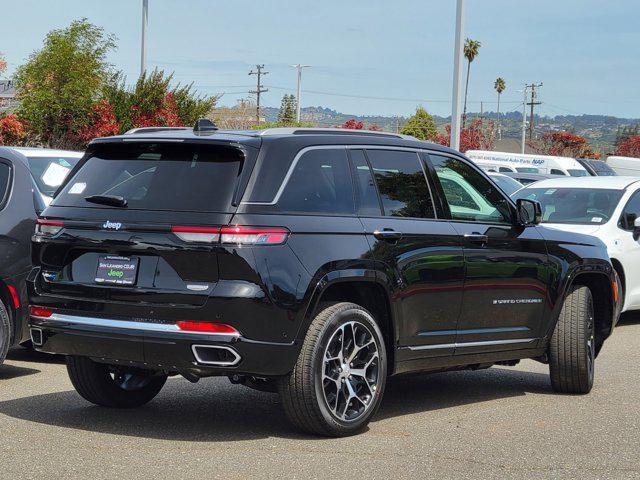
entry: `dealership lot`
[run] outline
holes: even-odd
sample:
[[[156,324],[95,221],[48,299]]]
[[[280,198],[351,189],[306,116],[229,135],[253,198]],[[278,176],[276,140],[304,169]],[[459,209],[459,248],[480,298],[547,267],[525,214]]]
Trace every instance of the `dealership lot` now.
[[[319,439],[298,434],[286,421],[277,396],[230,384],[226,379],[205,379],[195,386],[182,379],[171,379],[158,398],[142,409],[125,411],[107,410],[89,405],[74,392],[61,359],[20,350],[13,352],[0,370],[0,470],[3,478],[245,478],[249,476],[299,478],[425,478],[508,478],[640,478],[640,461],[636,455],[640,437],[640,385],[640,315],[625,316],[598,359],[595,388],[589,396],[564,396],[552,394],[546,366],[528,360],[515,367],[497,367],[477,372],[458,372],[394,378],[390,383],[380,412],[363,435],[341,439]]]

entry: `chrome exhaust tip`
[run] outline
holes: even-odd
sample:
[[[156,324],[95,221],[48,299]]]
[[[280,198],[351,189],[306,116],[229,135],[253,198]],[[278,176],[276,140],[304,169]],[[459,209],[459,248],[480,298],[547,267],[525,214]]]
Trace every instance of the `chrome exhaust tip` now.
[[[31,327],[30,332],[31,341],[34,346],[42,346],[44,342],[44,338],[43,331],[39,328],[32,328]]]
[[[236,365],[240,362],[241,357],[233,348],[225,346],[203,345],[192,345],[192,351],[196,360],[200,364],[218,366],[232,366]]]

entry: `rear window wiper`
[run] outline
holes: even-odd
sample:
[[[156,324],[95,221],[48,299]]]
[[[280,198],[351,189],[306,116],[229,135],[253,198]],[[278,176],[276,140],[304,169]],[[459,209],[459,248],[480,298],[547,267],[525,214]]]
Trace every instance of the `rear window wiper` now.
[[[106,205],[120,207],[126,207],[128,202],[125,198],[121,196],[111,195],[93,195],[85,197],[86,201],[93,203]]]

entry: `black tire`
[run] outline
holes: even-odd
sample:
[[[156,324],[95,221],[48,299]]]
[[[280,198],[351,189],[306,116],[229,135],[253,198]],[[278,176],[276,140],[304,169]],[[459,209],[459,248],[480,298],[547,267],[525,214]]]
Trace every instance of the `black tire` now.
[[[352,435],[362,431],[379,408],[386,384],[387,360],[384,338],[375,320],[367,310],[356,304],[343,302],[330,305],[322,309],[314,318],[305,337],[300,354],[292,372],[279,381],[279,391],[287,417],[296,427],[313,434],[336,437]],[[328,378],[324,373],[328,373],[336,378]],[[337,354],[340,358],[329,359]],[[340,352],[330,355],[330,351]]]
[[[574,286],[567,295],[549,346],[549,362],[552,388],[557,392],[565,393],[584,394],[589,393],[592,388],[594,380],[595,358],[595,334],[593,301],[590,289],[585,286]]]
[[[95,362],[88,357],[67,356],[66,360],[68,373],[72,383],[77,392],[86,400],[100,406],[115,408],[130,408],[142,406],[152,400],[160,391],[166,382],[167,376],[148,371],[126,367],[116,367]]]
[[[12,331],[10,318],[8,310],[1,299],[0,301],[0,363],[1,365],[4,361],[8,352],[11,342]]]

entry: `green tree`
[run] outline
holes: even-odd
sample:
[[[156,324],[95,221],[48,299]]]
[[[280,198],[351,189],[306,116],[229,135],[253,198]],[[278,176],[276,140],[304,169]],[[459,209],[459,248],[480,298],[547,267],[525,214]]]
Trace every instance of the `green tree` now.
[[[90,118],[94,107],[102,96],[102,90],[111,71],[111,66],[106,60],[107,54],[116,47],[114,36],[105,34],[103,29],[91,24],[85,18],[73,22],[66,28],[52,31],[45,37],[43,48],[31,54],[27,62],[18,68],[14,77],[18,96],[20,103],[18,113],[28,126],[30,134],[40,142],[55,147],[64,147],[68,141],[69,134],[74,134],[84,127]]]
[[[289,95],[285,94],[282,99],[280,109],[277,120],[281,126],[286,126],[293,125],[296,120],[296,100],[294,95]]]
[[[498,99],[497,100],[497,106],[498,128],[498,138],[501,139],[501,133],[500,110],[500,100],[502,92],[506,89],[506,82],[502,77],[498,77],[494,83],[494,89],[496,90]]]
[[[481,44],[479,41],[471,40],[470,38],[466,38],[464,46],[464,55],[468,62],[466,80],[464,103],[462,122],[462,128],[464,128],[466,123],[467,100],[469,80],[470,74],[470,66],[478,54]]]
[[[414,115],[411,116],[404,125],[401,131],[402,134],[410,135],[422,140],[434,140],[437,135],[437,130],[435,122],[433,118],[422,106],[418,106]]]

